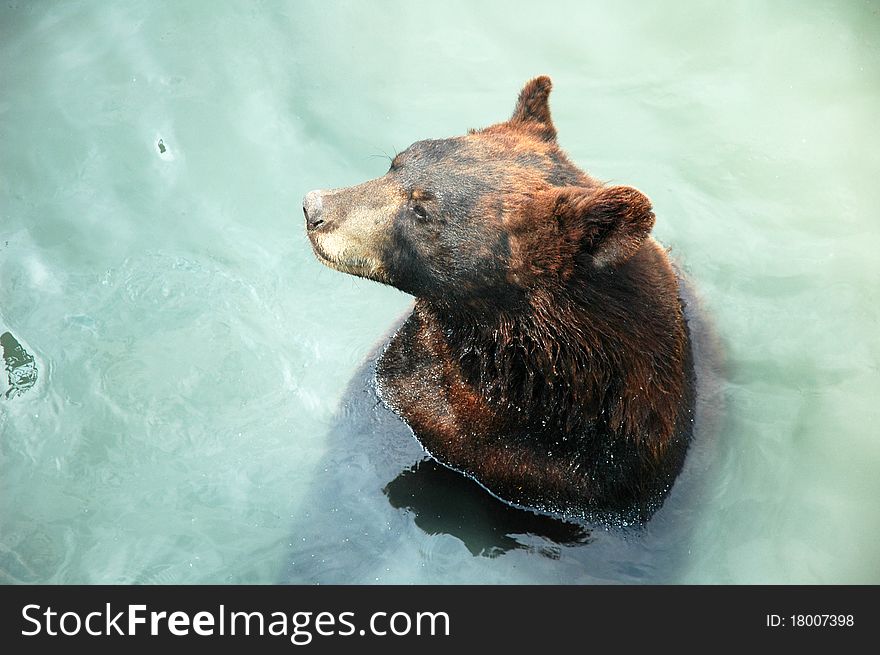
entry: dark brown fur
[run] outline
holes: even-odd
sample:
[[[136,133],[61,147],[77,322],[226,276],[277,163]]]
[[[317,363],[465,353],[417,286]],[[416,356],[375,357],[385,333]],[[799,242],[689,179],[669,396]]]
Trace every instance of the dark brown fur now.
[[[615,516],[645,520],[662,500],[682,466],[691,430],[694,398],[690,343],[678,293],[678,280],[663,249],[649,236],[655,220],[649,199],[632,187],[604,186],[573,166],[558,147],[548,104],[550,79],[542,76],[524,86],[510,120],[454,139],[420,142],[396,157],[387,176],[348,190],[324,192],[320,225],[309,233],[320,259],[335,268],[391,284],[418,297],[412,315],[390,342],[376,367],[381,398],[408,423],[425,448],[439,461],[476,479],[495,495],[511,503],[569,516]]]

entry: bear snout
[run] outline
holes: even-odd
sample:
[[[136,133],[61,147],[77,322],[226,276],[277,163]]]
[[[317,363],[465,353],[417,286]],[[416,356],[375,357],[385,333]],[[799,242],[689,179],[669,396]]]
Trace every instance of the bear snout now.
[[[322,226],[325,222],[322,217],[323,213],[323,203],[321,190],[314,190],[309,192],[304,196],[303,203],[303,211],[306,222],[307,231],[313,231]]]

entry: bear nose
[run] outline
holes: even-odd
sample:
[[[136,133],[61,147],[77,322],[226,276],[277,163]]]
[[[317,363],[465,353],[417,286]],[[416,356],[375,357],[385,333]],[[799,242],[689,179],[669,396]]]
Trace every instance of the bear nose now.
[[[324,220],[322,219],[323,209],[322,196],[321,192],[317,190],[309,191],[304,197],[303,202],[303,210],[306,222],[307,230],[312,231],[324,224]]]

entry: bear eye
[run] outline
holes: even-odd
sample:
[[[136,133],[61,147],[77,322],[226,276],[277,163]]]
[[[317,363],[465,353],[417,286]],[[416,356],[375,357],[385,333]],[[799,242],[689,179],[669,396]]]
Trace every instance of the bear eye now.
[[[415,204],[412,209],[414,214],[421,219],[426,219],[428,215],[426,210],[423,205],[419,204]]]

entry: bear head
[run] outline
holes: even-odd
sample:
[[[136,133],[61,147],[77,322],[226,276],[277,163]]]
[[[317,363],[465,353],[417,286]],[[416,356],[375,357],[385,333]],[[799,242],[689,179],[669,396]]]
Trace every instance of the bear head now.
[[[550,78],[543,76],[530,81],[523,87],[510,120],[457,137],[418,141],[395,156],[386,175],[354,187],[308,192],[303,204],[308,236],[318,259],[333,269],[385,283],[438,306],[475,311],[515,311],[521,303],[541,290],[556,293],[573,279],[589,277],[590,272],[621,266],[638,250],[653,226],[654,217],[649,200],[633,187],[602,185],[573,165],[558,146],[549,107]]]

